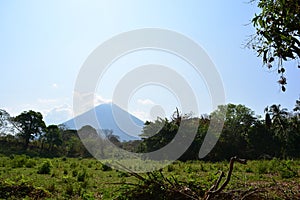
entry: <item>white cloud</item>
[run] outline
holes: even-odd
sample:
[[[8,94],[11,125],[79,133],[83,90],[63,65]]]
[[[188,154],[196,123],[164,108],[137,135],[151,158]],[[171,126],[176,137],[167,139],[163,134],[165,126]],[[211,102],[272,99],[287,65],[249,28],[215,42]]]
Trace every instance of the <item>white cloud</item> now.
[[[52,88],[56,88],[55,89],[59,87],[57,83],[53,83],[52,86]]]
[[[36,101],[40,104],[54,104],[60,101],[58,100],[60,99],[42,99],[40,98]]]
[[[28,111],[31,110],[42,113],[44,119],[47,124],[55,124],[63,122],[73,116],[72,111],[71,102],[70,98],[58,98],[54,99],[40,98],[36,100],[36,101],[28,103],[20,104],[16,106],[6,106],[5,109],[12,116],[16,116],[20,114],[24,111]]]
[[[149,99],[138,99],[137,102],[142,105],[154,105],[155,103]]]
[[[68,120],[73,117],[73,111],[71,106],[67,104],[63,104],[65,105],[58,106],[52,109],[46,113],[45,118],[44,118],[47,125],[52,124],[60,124]]]
[[[110,103],[111,101],[110,99],[106,99],[104,98],[100,95],[92,93],[84,93],[74,92],[75,102],[81,105],[73,105],[77,107],[74,108],[75,113],[74,113],[76,116],[81,114],[93,108],[98,105],[106,103]]]
[[[145,122],[145,121],[149,120],[149,116],[148,113],[147,113],[143,111],[139,111],[141,110],[137,111],[134,111],[130,112],[132,115]]]
[[[20,105],[12,107],[7,107],[1,108],[8,112],[11,116],[16,116],[20,114],[22,114],[20,113],[26,110],[30,110],[26,108],[30,106],[27,104],[25,105]]]
[[[95,106],[106,103],[110,103],[113,101],[110,99],[106,99],[104,98],[100,95],[96,94],[94,97],[94,104]]]

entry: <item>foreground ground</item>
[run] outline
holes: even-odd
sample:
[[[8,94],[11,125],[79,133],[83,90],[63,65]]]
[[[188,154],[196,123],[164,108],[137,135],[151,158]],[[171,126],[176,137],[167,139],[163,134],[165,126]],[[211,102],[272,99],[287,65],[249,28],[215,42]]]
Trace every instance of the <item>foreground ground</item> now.
[[[141,192],[134,188],[138,187],[141,181],[135,177],[128,173],[112,169],[94,159],[70,158],[56,158],[52,159],[40,158],[30,158],[23,155],[9,156],[11,157],[0,156],[0,199],[110,199],[129,199],[133,198],[132,193]],[[249,161],[246,165],[236,163],[229,183],[222,193],[227,194],[240,193],[244,199],[256,197],[256,199],[300,199],[300,160],[280,160],[274,159],[272,160]],[[176,162],[164,168],[159,176],[151,178],[159,180],[171,180],[183,186],[187,190],[191,189],[200,197],[204,197],[205,193],[215,182],[219,176],[218,171],[228,172],[228,162],[224,162],[210,163],[201,161],[185,162]],[[143,194],[143,199],[147,199],[146,195],[155,195],[162,199],[166,199],[164,194],[153,194],[150,187],[142,190],[150,190]],[[222,198],[227,199],[233,198],[231,196],[222,195]],[[145,174],[140,174],[144,177],[152,177]]]

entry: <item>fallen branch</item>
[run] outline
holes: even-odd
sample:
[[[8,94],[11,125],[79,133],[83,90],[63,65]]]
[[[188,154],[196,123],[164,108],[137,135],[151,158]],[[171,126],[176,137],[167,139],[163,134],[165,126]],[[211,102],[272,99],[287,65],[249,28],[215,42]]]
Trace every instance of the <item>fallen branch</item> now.
[[[237,158],[236,156],[230,159],[229,170],[226,179],[222,185],[218,188],[219,185],[223,177],[225,177],[224,172],[221,172],[221,173],[218,179],[214,185],[208,190],[204,199],[207,200],[211,199],[214,196],[221,192],[227,186],[230,181],[231,176],[232,174],[234,163],[234,162],[238,162],[242,164],[246,164],[248,162],[244,159]]]
[[[158,188],[162,189],[163,188],[164,193],[165,191],[165,197],[169,195],[168,199],[180,196],[178,199],[184,199],[199,200],[199,198],[196,193],[196,192],[192,191],[190,188],[179,183],[174,176],[171,176],[171,178],[168,178],[163,175],[162,170],[160,170],[156,172],[147,172],[147,177],[142,176],[135,172],[129,169],[120,163],[118,163],[119,167],[120,167],[128,173],[133,176],[140,180],[142,182],[136,184],[132,183],[128,184],[129,183],[122,183],[126,185],[137,186],[135,187],[143,190],[141,191],[146,191],[149,186],[151,186],[151,188]],[[129,190],[125,192],[125,195],[128,195],[128,192],[134,193],[135,192]],[[112,183],[115,184],[120,184],[118,183]]]

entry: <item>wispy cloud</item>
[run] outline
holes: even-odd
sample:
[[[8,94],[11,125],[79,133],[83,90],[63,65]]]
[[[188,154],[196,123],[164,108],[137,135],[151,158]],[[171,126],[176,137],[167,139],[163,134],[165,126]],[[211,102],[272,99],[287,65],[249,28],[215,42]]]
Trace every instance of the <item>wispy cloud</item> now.
[[[52,88],[56,89],[57,88],[60,86],[56,83],[53,83],[52,86]]]
[[[46,125],[47,124],[60,124],[64,122],[73,117],[73,110],[71,106],[67,104],[62,104],[64,105],[57,106],[52,109],[46,113],[45,118]]]
[[[12,116],[16,116],[20,114],[21,112],[25,111],[34,110],[34,111],[42,113],[44,119],[47,124],[55,124],[63,122],[73,116],[73,113],[70,98],[40,98],[32,102],[16,105],[18,106],[10,107],[12,106],[3,108]]]
[[[76,92],[75,90],[74,95],[75,100],[74,111],[76,116],[81,114],[93,108],[98,105],[105,103],[110,103],[111,101],[110,99],[106,99],[104,98],[100,95],[92,93],[84,93]]]
[[[137,102],[142,105],[154,105],[155,104],[152,100],[148,99],[138,99]]]
[[[54,104],[59,102],[61,100],[57,99],[44,99],[40,98],[36,101],[40,104]]]
[[[97,105],[105,103],[110,103],[113,101],[111,99],[107,99],[102,97],[101,95],[96,94],[94,97],[94,105]]]
[[[147,113],[143,111],[137,110],[139,111],[134,111],[130,112],[130,113],[139,119],[145,122],[145,121],[149,120],[149,116],[148,113]]]

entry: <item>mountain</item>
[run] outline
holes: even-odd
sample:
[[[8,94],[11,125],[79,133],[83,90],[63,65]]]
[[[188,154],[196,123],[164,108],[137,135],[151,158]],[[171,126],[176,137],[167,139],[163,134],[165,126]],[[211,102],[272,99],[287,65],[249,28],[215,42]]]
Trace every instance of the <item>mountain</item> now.
[[[118,106],[112,103],[104,104],[99,105],[92,109],[78,116],[63,123],[67,127],[65,128],[77,130],[86,125],[90,125],[97,130],[102,129],[108,129],[113,131],[113,134],[119,136],[121,141],[136,140],[140,139],[139,134],[140,136],[144,123],[144,122],[129,113]]]

